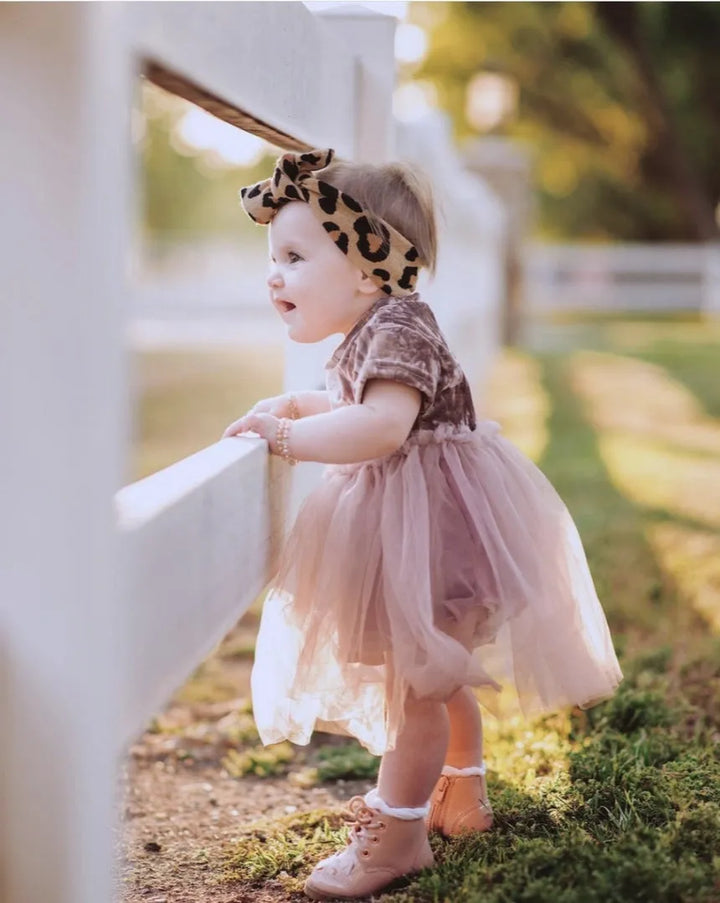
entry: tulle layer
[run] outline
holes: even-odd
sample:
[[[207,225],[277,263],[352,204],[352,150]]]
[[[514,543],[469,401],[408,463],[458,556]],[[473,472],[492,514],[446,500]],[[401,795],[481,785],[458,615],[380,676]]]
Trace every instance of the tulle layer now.
[[[499,425],[486,420],[473,432],[445,426],[413,434],[394,455],[361,464],[327,467],[321,485],[305,500],[285,546],[279,572],[265,601],[252,678],[254,714],[263,741],[307,743],[314,728],[351,734],[377,755],[393,747],[403,720],[403,701],[409,690],[422,697],[445,699],[465,683],[477,687],[481,702],[493,713],[518,707],[526,716],[572,705],[587,707],[611,695],[622,677],[575,525],[552,485],[529,459],[499,434]]]

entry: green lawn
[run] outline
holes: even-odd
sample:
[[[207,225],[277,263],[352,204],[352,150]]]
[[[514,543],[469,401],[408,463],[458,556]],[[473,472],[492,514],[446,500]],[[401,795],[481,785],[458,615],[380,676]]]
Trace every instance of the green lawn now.
[[[579,527],[599,593],[609,619],[626,678],[615,698],[585,713],[560,713],[531,723],[486,724],[486,756],[497,827],[485,835],[448,841],[432,838],[438,867],[376,899],[408,903],[571,903],[720,901],[720,330],[695,321],[620,318],[586,322],[539,353],[513,352],[499,360],[486,412],[503,423],[507,435],[534,456],[567,503]],[[283,882],[291,899],[314,861],[338,848],[343,831],[336,813],[318,812],[288,817],[257,834],[249,833],[218,872],[250,894],[272,878]],[[202,396],[220,384],[208,379],[202,391],[172,380],[168,396],[176,413],[164,408],[162,389],[157,387],[143,412],[144,424],[157,435],[182,435],[183,451],[191,443],[185,430],[168,425],[182,405],[184,424],[205,424],[214,431],[237,414],[230,409],[253,376],[234,370],[220,402]],[[336,780],[339,775],[368,775],[368,757],[350,743],[345,758],[315,771],[308,780]],[[269,772],[292,774],[298,769],[285,748]],[[278,373],[266,362],[256,394],[268,393]],[[192,441],[207,441],[198,427]]]

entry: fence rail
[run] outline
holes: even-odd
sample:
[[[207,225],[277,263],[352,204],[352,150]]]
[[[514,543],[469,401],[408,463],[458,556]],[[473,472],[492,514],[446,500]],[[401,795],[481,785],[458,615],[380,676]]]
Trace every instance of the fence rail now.
[[[533,244],[527,249],[525,260],[527,306],[532,311],[594,310],[651,312],[676,311],[720,312],[720,250],[714,245],[650,244],[592,246],[586,245],[553,245]]]
[[[273,573],[284,528],[287,475],[259,444],[222,442],[122,489],[115,497],[124,559],[127,563],[127,632],[132,641],[133,668],[127,675],[121,692],[120,737],[128,743],[144,723],[164,706],[173,692],[187,679],[190,670],[204,659],[263,590]]]

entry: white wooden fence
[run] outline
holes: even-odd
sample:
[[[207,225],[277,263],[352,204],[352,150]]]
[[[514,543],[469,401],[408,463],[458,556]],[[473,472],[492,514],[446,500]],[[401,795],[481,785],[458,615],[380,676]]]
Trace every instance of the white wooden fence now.
[[[271,575],[288,503],[286,467],[268,458],[264,442],[226,440],[125,489],[133,424],[133,397],[125,338],[132,297],[127,264],[134,255],[137,162],[130,138],[130,114],[140,72],[227,120],[287,147],[333,146],[346,157],[381,159],[392,154],[393,19],[348,8],[320,20],[299,3],[171,3],[0,4],[0,120],[3,129],[0,240],[2,323],[0,338],[2,521],[0,538],[0,899],[5,903],[109,903],[112,899],[116,769],[124,747],[256,597]],[[501,215],[478,186],[487,213],[483,247],[476,258],[487,290],[478,312],[492,336],[501,292],[493,249],[501,239]],[[472,279],[474,259],[463,256],[455,283],[465,303],[443,315],[451,327],[467,326],[484,288]],[[288,357],[288,385],[313,385],[323,350],[294,347]]]
[[[692,311],[720,315],[720,245],[660,244],[554,245],[537,243],[526,248],[526,306],[531,312],[572,311],[632,311],[641,312]]]

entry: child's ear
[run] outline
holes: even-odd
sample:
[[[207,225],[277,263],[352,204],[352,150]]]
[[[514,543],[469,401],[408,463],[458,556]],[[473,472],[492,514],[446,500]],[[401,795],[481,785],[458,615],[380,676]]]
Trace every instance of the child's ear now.
[[[366,274],[360,270],[360,276],[358,286],[359,291],[364,294],[372,294],[378,291],[378,284]]]

